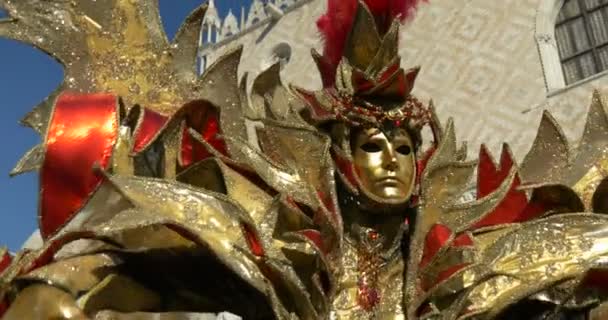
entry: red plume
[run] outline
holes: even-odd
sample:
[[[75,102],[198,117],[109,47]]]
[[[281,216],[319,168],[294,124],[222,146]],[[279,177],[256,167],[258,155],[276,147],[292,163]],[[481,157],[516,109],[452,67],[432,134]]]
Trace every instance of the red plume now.
[[[357,0],[328,0],[328,5],[327,12],[318,19],[317,25],[325,41],[323,55],[326,62],[334,67],[332,72],[335,72],[335,68],[341,60],[347,38],[352,26],[357,7]]]
[[[329,64],[333,66],[332,71],[334,72],[342,57],[346,41],[353,24],[353,20],[358,6],[358,0],[328,0],[327,12],[318,19],[317,25],[325,41],[323,55],[324,60]],[[412,17],[418,4],[422,1],[429,1],[427,0],[363,0],[375,18],[378,29],[382,35],[386,32],[395,18],[399,19],[403,22]]]
[[[402,22],[404,22],[408,19],[413,16],[416,8],[421,1],[429,1],[427,0],[363,0],[376,19],[376,23],[380,34],[386,33],[394,19],[397,18]]]

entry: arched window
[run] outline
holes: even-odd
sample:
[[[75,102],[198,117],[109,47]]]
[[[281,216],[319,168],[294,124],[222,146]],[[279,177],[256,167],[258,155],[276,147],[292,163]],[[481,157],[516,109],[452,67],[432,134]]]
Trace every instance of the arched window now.
[[[608,0],[565,0],[555,22],[555,36],[557,44],[565,82],[566,85],[584,79],[608,69]]]
[[[212,25],[204,25],[201,34],[201,39],[202,44],[211,44],[215,42],[215,38],[214,37],[216,28]]]

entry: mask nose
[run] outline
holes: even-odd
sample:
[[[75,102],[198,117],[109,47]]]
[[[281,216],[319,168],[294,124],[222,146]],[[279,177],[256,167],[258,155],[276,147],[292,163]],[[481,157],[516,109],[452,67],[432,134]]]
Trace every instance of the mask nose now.
[[[392,147],[393,146],[388,146],[384,151],[383,167],[385,170],[392,171],[397,171],[399,165],[395,152]]]

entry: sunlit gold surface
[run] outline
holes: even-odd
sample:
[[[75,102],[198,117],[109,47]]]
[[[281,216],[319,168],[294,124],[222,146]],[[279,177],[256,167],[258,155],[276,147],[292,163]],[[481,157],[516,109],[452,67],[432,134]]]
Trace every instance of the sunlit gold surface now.
[[[23,290],[13,302],[11,307],[2,319],[5,320],[21,320],[25,319],[38,320],[48,319],[67,320],[85,320],[89,319],[77,305],[75,299],[69,294],[53,286],[39,284],[33,285]]]
[[[125,312],[136,312],[142,310],[148,310],[159,309],[162,304],[162,297],[161,293],[155,292],[128,277],[117,274],[112,274],[106,277],[84,295],[78,299],[78,306],[89,314],[94,314],[99,311],[104,310],[119,310]]]
[[[84,256],[69,258],[36,270],[20,278],[20,280],[34,281],[38,281],[54,285],[70,292],[75,296],[81,293],[90,290],[94,287],[104,278],[109,275],[112,269],[119,263],[118,258],[105,254],[93,254]]]
[[[539,291],[550,288],[554,284],[577,279],[589,269],[601,266],[608,255],[608,235],[607,220],[604,216],[578,214],[547,218],[536,222],[527,223],[493,241],[492,245],[481,252],[483,259],[481,263],[488,266],[487,274],[496,275],[486,280],[477,282],[482,276],[480,272],[471,272],[466,276],[476,280],[463,286],[474,285],[474,289],[467,295],[468,306],[471,310],[488,312],[488,319],[497,315],[506,306]],[[577,287],[572,287],[568,289],[573,291]]]
[[[203,76],[199,75],[197,57],[199,48],[198,39],[206,9],[206,4],[199,6],[187,17],[172,41],[167,38],[160,19],[158,1],[152,0],[104,0],[94,1],[82,0],[68,1],[0,0],[0,7],[7,12],[8,17],[0,19],[0,36],[30,44],[58,60],[64,67],[64,81],[52,94],[27,114],[22,123],[33,128],[44,137],[57,96],[64,91],[84,93],[110,93],[119,97],[127,110],[137,105],[171,116],[187,102],[202,99],[225,111],[220,113],[222,128],[241,138],[245,137],[245,126],[241,114],[241,101],[237,73],[241,50],[237,48],[208,68]],[[41,159],[41,146],[30,151],[11,173],[16,174],[38,169]]]
[[[361,183],[362,190],[367,194],[372,195],[372,199],[378,199],[382,203],[403,203],[407,201],[412,193],[414,185],[416,172],[414,149],[410,136],[403,130],[399,129],[389,136],[378,129],[367,129],[358,133],[354,140],[353,156],[355,167]]]
[[[0,4],[7,9],[10,18],[0,21],[0,35],[32,44],[58,59],[65,66],[65,80],[60,89],[84,92],[111,92],[123,97],[128,107],[139,104],[166,114],[174,111],[184,103],[195,98],[197,73],[196,62],[198,35],[206,7],[202,6],[190,15],[173,42],[169,42],[162,28],[157,5],[152,1],[113,0],[89,1],[62,1],[50,3],[26,0],[2,0]]]
[[[404,264],[402,255],[397,251],[388,262],[375,271],[378,275],[380,301],[380,304],[370,311],[362,308],[357,302],[358,294],[358,281],[360,274],[357,267],[358,261],[362,258],[358,255],[354,244],[347,241],[345,244],[341,264],[343,269],[340,279],[340,285],[337,294],[332,303],[335,319],[340,320],[363,319],[391,320],[404,319],[404,310],[402,305]]]
[[[585,211],[594,212],[593,199],[605,197],[605,189],[597,189],[602,181],[608,177],[608,105],[605,98],[598,91],[594,91],[589,108],[587,119],[582,138],[577,142],[577,148],[573,148],[565,136],[562,129],[549,112],[544,112],[538,131],[537,136],[530,151],[526,156],[521,165],[520,174],[524,182],[535,185],[556,186],[562,186],[568,188],[584,206]]]

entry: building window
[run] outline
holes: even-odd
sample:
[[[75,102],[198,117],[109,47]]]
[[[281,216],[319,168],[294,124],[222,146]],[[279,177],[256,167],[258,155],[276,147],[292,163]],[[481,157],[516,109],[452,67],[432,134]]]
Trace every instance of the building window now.
[[[608,0],[565,0],[557,18],[555,26],[555,34],[565,82],[568,85],[580,80],[584,79],[608,69]]]

